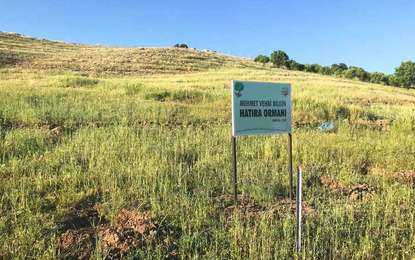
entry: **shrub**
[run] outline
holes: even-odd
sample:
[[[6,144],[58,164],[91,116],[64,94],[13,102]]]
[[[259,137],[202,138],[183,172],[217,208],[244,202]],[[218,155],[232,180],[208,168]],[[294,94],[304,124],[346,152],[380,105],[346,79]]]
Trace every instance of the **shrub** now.
[[[317,64],[306,64],[305,67],[305,71],[314,73],[318,73],[320,71],[321,67],[321,65]]]
[[[364,81],[368,81],[369,77],[369,73],[367,73],[364,69],[357,67],[352,66],[343,72],[343,76],[349,79],[358,79]]]
[[[185,49],[189,48],[187,44],[183,43],[178,43],[173,46],[176,48],[187,48]]]
[[[305,65],[297,62],[294,60],[290,59],[290,61],[289,59],[286,65],[288,69],[293,70],[304,71],[305,69]]]
[[[397,80],[400,84],[401,86],[408,87],[415,87],[415,63],[411,61],[406,61],[408,62],[402,62],[400,66],[395,70],[395,75]]]
[[[278,67],[287,66],[289,60],[289,56],[283,51],[282,50],[279,50],[275,51],[271,54],[271,58],[270,59],[273,64]]]
[[[331,73],[330,67],[326,66],[321,66],[318,72],[319,73],[325,75],[330,75]]]
[[[344,71],[348,69],[348,66],[344,63],[340,63],[338,64],[332,64],[330,70],[331,70],[331,74],[338,75],[342,75]]]
[[[257,58],[256,56],[254,60],[256,62],[262,63],[264,64],[269,62],[270,60],[270,58],[268,56],[260,54],[259,56],[258,54]]]
[[[400,86],[400,83],[398,79],[395,75],[388,75],[387,77],[386,75],[386,80],[388,85],[393,86]]]
[[[387,76],[383,73],[379,72],[374,72],[369,74],[371,84],[372,83],[385,84],[389,83],[388,82]]]

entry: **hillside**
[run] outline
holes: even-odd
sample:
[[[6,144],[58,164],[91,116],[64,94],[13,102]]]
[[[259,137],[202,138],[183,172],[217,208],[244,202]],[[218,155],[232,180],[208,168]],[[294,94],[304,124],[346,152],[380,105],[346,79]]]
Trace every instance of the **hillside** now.
[[[195,49],[169,48],[122,48],[76,44],[72,44],[29,37],[13,33],[0,33],[0,67],[16,67],[52,71],[66,71],[97,75],[109,74],[116,75],[141,75],[163,73],[179,73],[201,71],[209,69],[229,68],[258,67],[254,62],[247,60],[223,55],[212,52],[193,50]]]
[[[250,62],[211,53],[173,49],[128,49],[74,45],[2,35],[2,52],[14,56],[16,61],[0,70],[0,246],[0,259],[72,259],[135,257],[141,259],[254,259],[260,256],[265,259],[412,259],[415,255],[415,91],[314,74],[257,66]],[[281,82],[291,82],[293,90],[294,165],[302,165],[304,170],[303,249],[301,257],[295,253],[293,236],[295,223],[292,202],[288,200],[287,137],[282,135],[238,138],[240,205],[234,208],[232,199],[230,83],[232,79]],[[105,52],[113,57],[109,73],[96,69],[95,56],[106,60]],[[134,56],[138,63],[126,63],[130,53],[152,53],[148,57]],[[328,132],[319,129],[320,124],[329,120],[336,126]],[[192,61],[179,66],[172,61]],[[163,55],[169,56],[171,64],[166,62]],[[116,59],[121,52],[124,58]]]

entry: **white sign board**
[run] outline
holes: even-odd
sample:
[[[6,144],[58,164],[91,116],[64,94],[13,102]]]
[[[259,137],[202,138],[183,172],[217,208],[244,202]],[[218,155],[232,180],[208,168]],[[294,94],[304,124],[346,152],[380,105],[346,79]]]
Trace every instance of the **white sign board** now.
[[[284,83],[255,82],[249,81],[240,81],[234,80],[231,87],[232,97],[232,136],[255,135],[262,135],[284,133],[291,133],[291,88],[290,84]]]

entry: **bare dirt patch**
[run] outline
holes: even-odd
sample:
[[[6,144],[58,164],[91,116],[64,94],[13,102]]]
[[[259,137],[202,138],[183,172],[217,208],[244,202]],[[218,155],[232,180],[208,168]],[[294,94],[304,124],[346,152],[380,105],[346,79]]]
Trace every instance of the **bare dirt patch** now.
[[[170,259],[174,259],[178,257],[178,246],[175,241],[180,235],[180,231],[177,229],[159,222],[152,218],[148,212],[140,212],[134,209],[123,209],[116,217],[113,224],[102,228],[99,235],[102,241],[101,246],[103,254],[108,258],[120,258],[128,255],[136,249],[151,248],[157,245],[161,246],[166,253],[164,257]]]
[[[352,201],[359,200],[366,200],[373,196],[374,192],[374,188],[370,187],[368,184],[364,183],[362,184],[357,184],[350,187],[348,196]]]
[[[402,172],[394,174],[393,179],[402,183],[408,184],[414,187],[415,187],[415,171],[408,171],[406,172]]]
[[[264,215],[280,218],[285,216],[288,214],[295,214],[296,210],[296,205],[295,200],[291,200],[286,198],[278,200],[278,201],[268,207],[261,206],[257,203],[251,198],[247,196],[238,196],[238,206],[233,205],[234,203],[234,197],[230,195],[224,195],[218,198],[229,205],[225,209],[225,215],[229,221],[232,217],[235,212],[240,216],[247,218],[256,218],[260,217]],[[303,201],[302,206],[302,210],[303,216],[308,216],[312,215],[316,212],[312,207],[308,206],[306,202]]]
[[[41,130],[51,136],[56,137],[61,136],[64,132],[64,128],[62,126],[50,125],[42,125],[40,128]]]
[[[89,259],[97,246],[105,259],[118,259],[132,255],[135,251],[140,250],[144,251],[151,250],[157,247],[165,253],[165,258],[170,259],[178,258],[178,246],[176,242],[180,235],[180,230],[170,225],[165,221],[160,222],[153,218],[148,211],[142,212],[135,209],[123,209],[117,214],[112,223],[110,223],[106,220],[101,218],[93,201],[84,201],[80,202],[72,208],[73,212],[69,214],[61,224],[61,230],[66,230],[60,237],[58,242],[57,255],[63,259]]]
[[[287,199],[281,199],[271,206],[269,210],[272,215],[280,218],[285,216],[288,213],[295,214],[296,212],[296,204],[295,200]],[[311,216],[317,212],[305,202],[303,200],[302,205],[302,213],[304,217]]]
[[[389,129],[390,121],[385,119],[371,120],[359,119],[353,122],[353,124],[357,126],[360,126],[375,130],[381,131],[385,131]]]
[[[248,196],[238,196],[237,199],[237,204],[235,207],[234,202],[234,197],[231,195],[223,195],[218,198],[221,202],[225,204],[225,214],[227,218],[231,218],[233,214],[235,211],[240,215],[244,217],[251,218],[257,217],[263,212],[264,208],[253,200],[253,199]]]
[[[76,230],[69,230],[62,234],[59,239],[58,244],[58,252],[59,259],[90,259],[92,253],[95,247],[96,239],[95,234],[95,230],[92,228],[84,228]]]
[[[349,193],[349,189],[347,186],[340,182],[335,180],[328,177],[322,176],[320,179],[320,185],[330,190],[342,195],[346,195]]]
[[[355,200],[365,200],[369,198],[374,194],[375,190],[374,188],[365,183],[360,183],[352,186],[343,184],[342,182],[332,179],[328,177],[323,176],[321,177],[320,178],[320,184],[321,186],[330,190],[335,193],[343,196],[347,196],[350,200],[354,201]]]

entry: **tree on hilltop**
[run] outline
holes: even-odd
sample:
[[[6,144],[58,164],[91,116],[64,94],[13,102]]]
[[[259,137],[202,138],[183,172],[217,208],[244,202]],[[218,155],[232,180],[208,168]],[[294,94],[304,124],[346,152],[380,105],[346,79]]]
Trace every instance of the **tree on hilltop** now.
[[[318,64],[305,64],[305,71],[307,72],[318,73],[321,69],[322,66]]]
[[[372,72],[374,73],[370,73],[370,81],[371,83],[384,84],[388,84],[388,79],[386,75],[384,73],[380,72]]]
[[[368,81],[369,79],[369,73],[367,72],[363,69],[359,67],[352,66],[347,69],[348,70],[343,71],[343,76],[349,79],[358,79],[364,81]]]
[[[400,84],[401,85],[405,87],[415,87],[415,63],[411,61],[405,61],[407,62],[402,62],[400,66],[395,70],[395,75],[397,80]]]
[[[274,65],[278,67],[287,66],[289,60],[289,56],[283,51],[282,50],[278,50],[273,52],[272,51],[271,57],[271,61]]]
[[[261,55],[256,56],[254,60],[256,62],[262,63],[264,64],[269,62],[270,60],[270,58],[268,56],[260,54]]]
[[[332,64],[330,70],[331,70],[331,74],[338,75],[340,75],[349,68],[348,67],[345,63],[339,63],[337,64]]]
[[[305,68],[304,64],[299,63],[296,61],[292,59],[291,59],[286,62],[286,67],[291,70],[304,71],[305,69]]]

